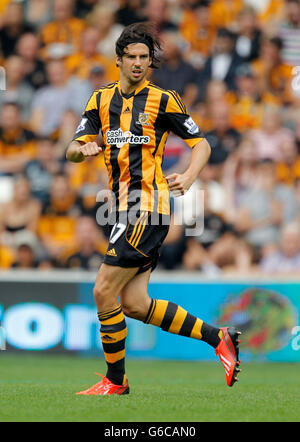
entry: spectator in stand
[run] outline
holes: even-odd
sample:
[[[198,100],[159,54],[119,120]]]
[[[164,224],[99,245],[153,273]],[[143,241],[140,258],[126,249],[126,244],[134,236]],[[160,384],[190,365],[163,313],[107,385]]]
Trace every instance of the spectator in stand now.
[[[91,216],[95,218],[99,205],[97,202],[97,195],[100,190],[104,189],[108,189],[108,182],[104,160],[104,155],[89,158],[79,164],[68,164],[66,170],[71,188],[76,192],[78,196],[77,203],[81,213]]]
[[[209,161],[211,163],[220,163],[224,162],[230,153],[236,149],[240,141],[241,136],[240,133],[231,126],[230,117],[230,105],[225,101],[218,101],[211,108],[210,116],[212,121],[213,129],[206,133],[206,137],[212,149]]]
[[[298,117],[297,120],[295,122],[295,128],[294,126],[295,134],[295,138],[298,152],[300,155],[300,120]]]
[[[145,20],[144,16],[141,10],[141,7],[140,0],[124,0],[121,4],[119,9],[117,11],[117,22],[123,25],[123,26],[127,26],[131,24]]]
[[[0,4],[0,18],[2,19],[4,13],[5,13],[7,6],[10,2],[12,0],[2,0],[2,2]],[[0,21],[0,26],[2,26],[2,21]]]
[[[155,24],[157,31],[160,33],[164,32],[164,31],[177,29],[176,25],[170,21],[169,6],[167,0],[145,0],[145,7],[143,12],[145,19]]]
[[[59,267],[71,269],[80,269],[90,271],[98,271],[99,268],[103,261],[103,258],[106,252],[108,243],[101,230],[97,226],[94,218],[86,216],[80,216],[76,223],[76,229],[75,236],[76,234],[75,244],[73,248],[65,250],[59,258],[58,263]]]
[[[11,266],[13,268],[21,269],[23,270],[37,268],[44,268],[47,263],[44,256],[43,258],[41,248],[39,241],[37,237],[33,232],[24,230],[16,233],[15,236],[14,246],[15,248],[15,258]]]
[[[38,199],[43,205],[49,200],[50,192],[53,176],[57,174],[61,171],[62,167],[61,163],[57,160],[54,141],[48,138],[42,138],[38,140],[37,147],[36,158],[28,163],[25,168],[24,172],[30,183],[31,192],[34,198]]]
[[[0,270],[5,270],[9,269],[12,265],[14,261],[14,251],[13,249],[8,247],[1,243],[1,239],[0,242]]]
[[[286,105],[292,103],[294,99],[294,95],[292,89],[292,67],[286,64],[282,61],[281,52],[283,45],[282,39],[278,37],[269,38],[265,37],[262,42],[260,57],[252,63],[252,67],[255,72],[259,82],[259,86],[261,94],[270,95],[271,100],[276,101],[280,104]]]
[[[192,6],[184,11],[183,19],[180,24],[180,32],[182,36],[189,44],[188,51],[185,51],[185,58],[195,67],[202,68],[207,58],[210,54],[210,48],[213,47],[216,37],[216,27],[211,24],[210,2],[206,0],[205,1],[195,2]]]
[[[212,210],[209,203],[210,195],[210,191],[207,187],[200,195],[204,198],[204,214],[202,214],[199,224],[203,223],[204,230],[198,235],[187,238],[186,246],[186,250],[183,257],[183,265],[186,270],[193,270],[200,269],[204,272],[212,275],[220,273],[220,270],[224,271],[228,266],[231,270],[242,271],[249,271],[251,266],[252,258],[251,248],[246,245],[244,241],[236,236],[232,225],[228,224],[220,214]]]
[[[75,50],[79,48],[81,35],[86,25],[84,20],[78,18],[73,15],[74,9],[74,0],[54,0],[53,13],[54,20],[51,22],[44,25],[40,30],[40,39],[42,44],[45,48],[44,54],[48,53],[49,46],[58,44],[70,51]]]
[[[151,78],[156,85],[166,89],[176,90],[179,94],[187,107],[190,107],[196,99],[198,94],[198,88],[196,84],[197,80],[197,72],[190,64],[183,60],[180,45],[180,34],[176,31],[166,31],[161,34],[161,38],[163,49],[163,61],[159,70],[153,70]]]
[[[92,68],[90,72],[89,81],[91,88],[92,91],[99,89],[104,86],[107,82],[107,76],[104,67],[99,65]]]
[[[278,36],[282,39],[283,43],[283,47],[281,52],[283,64],[284,63],[291,66],[300,66],[300,4],[298,0],[286,0],[284,8],[285,8],[285,15],[284,20],[281,24],[277,32]]]
[[[41,211],[41,204],[35,199],[31,197],[30,190],[30,182],[23,176],[16,176],[14,183],[13,197],[11,201],[4,203],[0,209],[0,234],[3,243],[9,246],[14,246],[14,237],[17,232],[27,230],[32,232],[36,232]]]
[[[286,0],[267,0],[263,8],[260,8],[259,15],[258,17],[261,29],[263,29],[266,35],[275,35],[284,17],[284,9]],[[261,5],[261,1],[259,0],[259,5]]]
[[[220,182],[224,191],[224,208],[223,212],[225,220],[230,224],[235,223],[236,213],[236,205],[239,200],[241,193],[245,190],[254,186],[256,181],[256,164],[257,162],[255,154],[255,147],[253,141],[252,141],[244,135],[237,149],[231,154],[229,156],[225,162],[222,172]]]
[[[250,129],[258,128],[261,125],[264,107],[265,98],[261,93],[259,88],[258,77],[250,64],[244,63],[237,68],[235,73],[236,75],[235,81],[236,89],[231,96],[231,121],[234,128],[239,132],[243,133]]]
[[[170,218],[170,226],[169,231],[160,250],[160,254],[158,263],[161,268],[168,270],[173,270],[181,266],[184,253],[186,249],[186,238],[184,234],[184,227],[182,224],[174,222],[174,214],[172,214]]]
[[[77,0],[75,6],[75,11],[74,15],[82,19],[85,19],[87,15],[88,14],[93,11],[93,8],[96,7],[99,0]]]
[[[201,75],[199,78],[199,87],[204,88],[204,90],[209,81],[214,80],[224,81],[230,90],[235,90],[235,72],[238,66],[243,63],[243,59],[235,53],[235,36],[232,32],[225,28],[220,28],[218,31],[213,53],[206,61]]]
[[[278,163],[276,168],[277,178],[278,181],[291,186],[295,186],[296,180],[300,179],[300,156],[297,150],[296,139],[292,138],[283,142],[281,146],[282,160]]]
[[[39,221],[38,230],[39,236],[50,257],[55,260],[65,247],[73,247],[75,240],[75,229],[76,219],[80,213],[76,203],[77,197],[76,193],[71,188],[68,179],[65,175],[60,174],[54,176],[52,182],[49,201],[43,206],[42,215]]]
[[[249,131],[249,137],[253,140],[255,147],[256,157],[258,160],[265,159],[271,159],[277,162],[282,160],[281,144],[288,140],[293,139],[293,133],[288,129],[282,126],[281,119],[281,111],[279,107],[275,106],[265,106],[261,128],[256,129]]]
[[[211,110],[215,104],[221,101],[225,101],[230,104],[232,101],[232,92],[228,90],[226,83],[222,81],[218,80],[212,80],[207,83],[206,89],[200,88],[200,93],[198,97],[199,101],[193,106],[191,114],[194,120],[201,129],[202,131],[207,132],[213,129],[213,124],[211,118]]]
[[[3,54],[4,58],[11,56],[15,50],[15,46],[21,34],[28,32],[33,32],[33,28],[25,22],[24,18],[23,3],[18,1],[13,0],[7,5],[4,17],[4,25],[0,31],[0,49]]]
[[[281,184],[277,184],[276,179],[276,164],[270,160],[261,160],[256,167],[256,177],[255,184],[241,192],[236,205],[236,212],[234,226],[239,233],[254,249],[256,260],[265,255],[267,250],[272,247],[278,242],[281,226],[294,221],[297,214],[297,203],[296,194],[293,188]]]
[[[115,61],[113,62],[105,56],[100,54],[98,51],[98,45],[100,38],[100,33],[96,27],[88,27],[82,32],[79,51],[75,53],[66,59],[66,65],[69,75],[74,75],[82,79],[86,80],[88,79],[92,68],[98,66],[102,66],[107,74],[106,82],[112,82],[118,80],[118,69],[116,68]]]
[[[237,27],[238,16],[239,12],[243,9],[244,5],[243,0],[214,0],[211,4],[211,8],[212,24],[217,28],[225,27],[235,31]]]
[[[265,274],[272,274],[274,275],[279,273],[284,274],[300,275],[300,229],[298,223],[292,223],[282,227],[278,246],[275,250],[271,251],[259,262],[259,269]]]
[[[23,58],[17,55],[11,55],[5,60],[4,65],[6,73],[6,90],[0,92],[0,107],[7,102],[15,102],[20,106],[23,118],[26,122],[30,116],[31,112],[31,106],[34,93],[34,89],[25,81],[26,72]]]
[[[28,161],[35,157],[36,151],[36,138],[33,132],[29,131],[24,125],[22,120],[20,107],[15,103],[7,103],[2,106],[0,122],[0,174],[9,175],[21,172]]]
[[[112,60],[115,60],[115,43],[117,39],[123,30],[124,26],[119,23],[116,23],[116,14],[114,9],[108,4],[97,4],[93,9],[91,13],[87,16],[87,20],[90,25],[97,28],[99,35],[98,48],[98,52],[104,56]]]
[[[31,126],[35,133],[44,136],[48,136],[58,128],[62,115],[69,109],[73,96],[73,91],[68,82],[68,78],[66,68],[63,60],[52,60],[47,63],[46,68],[49,85],[45,86],[37,91],[34,96],[32,107]]]
[[[52,0],[32,0],[25,2],[24,11],[25,19],[27,23],[31,26],[37,31],[44,25],[50,22],[52,18],[51,13]]]
[[[251,6],[247,6],[239,12],[237,17],[238,23],[237,37],[235,45],[235,49],[237,53],[245,62],[249,62],[257,58],[258,59],[261,40],[262,33],[259,28],[257,22],[257,18],[255,10]]]
[[[66,164],[66,160],[65,153],[66,145],[73,136],[78,126],[80,121],[80,117],[77,113],[72,110],[67,110],[61,118],[59,126],[57,130],[51,134],[50,138],[54,140],[55,144],[55,156],[62,164]],[[87,97],[91,96],[87,93]]]
[[[214,263],[209,260],[207,254],[201,254],[201,258],[197,253],[198,247],[196,251],[197,258],[193,253],[194,251],[193,244],[190,244],[190,239],[186,230],[192,228],[197,220],[197,226],[202,226],[203,214],[202,206],[203,196],[203,188],[209,196],[205,200],[207,211],[218,215],[224,211],[224,194],[220,180],[221,169],[220,164],[213,164],[207,164],[197,179],[186,194],[180,198],[176,198],[171,206],[173,213],[171,217],[170,230],[162,248],[160,262],[164,268],[171,270],[177,267],[182,261],[184,255],[185,257],[185,266],[190,270],[200,268],[206,272],[219,272]],[[190,246],[192,255],[190,261],[186,251]],[[202,230],[198,236],[202,236]],[[200,258],[203,266],[200,266]]]
[[[24,80],[35,90],[47,84],[47,80],[46,76],[45,65],[43,61],[39,58],[40,44],[38,38],[35,34],[31,33],[22,34],[16,45],[16,49],[17,53],[22,59],[25,75]]]

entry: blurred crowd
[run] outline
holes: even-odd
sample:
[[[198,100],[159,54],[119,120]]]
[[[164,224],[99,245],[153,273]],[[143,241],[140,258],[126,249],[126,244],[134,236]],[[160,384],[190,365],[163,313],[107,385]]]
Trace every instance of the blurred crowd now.
[[[65,149],[72,138],[85,105],[93,90],[118,79],[119,74],[115,64],[115,42],[125,26],[138,21],[151,21],[155,23],[162,41],[161,68],[150,73],[150,80],[162,88],[176,90],[181,96],[191,115],[204,133],[212,148],[210,160],[188,193],[172,202],[171,228],[161,251],[159,269],[195,270],[207,275],[252,273],[271,274],[300,274],[300,0],[76,0],[2,0],[0,6],[0,269],[17,268],[55,269],[60,268],[97,270],[105,254],[109,231],[97,224],[97,193],[108,186],[103,156],[99,156],[78,164],[68,163],[65,158]],[[163,173],[184,172],[192,152],[181,139],[171,133],[166,146]],[[204,228],[187,235],[187,229],[198,222],[203,222]],[[180,211],[184,212],[185,225],[177,222]],[[192,208],[201,207],[196,214]]]

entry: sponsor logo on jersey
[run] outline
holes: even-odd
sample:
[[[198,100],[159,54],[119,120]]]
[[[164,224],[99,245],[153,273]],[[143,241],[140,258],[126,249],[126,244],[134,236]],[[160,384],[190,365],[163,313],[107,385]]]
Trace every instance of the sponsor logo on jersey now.
[[[126,144],[147,144],[151,141],[149,136],[142,136],[133,134],[131,131],[127,131],[123,132],[123,130],[119,129],[115,130],[111,130],[107,132],[106,137],[106,143],[109,145],[115,145],[119,148],[123,147]]]

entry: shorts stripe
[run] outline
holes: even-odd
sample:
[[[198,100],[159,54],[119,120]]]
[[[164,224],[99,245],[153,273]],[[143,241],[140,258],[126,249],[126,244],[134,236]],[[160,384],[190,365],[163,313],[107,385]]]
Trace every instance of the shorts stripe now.
[[[143,212],[139,217],[136,223],[135,223],[133,231],[131,236],[128,241],[129,242],[131,243],[132,240],[135,235],[137,227],[138,227],[141,217],[142,219],[143,214]]]
[[[139,218],[137,223],[136,223],[132,234],[129,240],[129,242],[134,248],[137,245],[141,235],[140,236],[141,229],[144,230],[146,224],[145,223],[146,217],[148,216],[148,212],[143,212]]]
[[[135,244],[131,244],[135,247],[137,247],[138,244],[144,231],[146,227],[146,219],[143,220],[143,221],[141,230],[137,237],[135,242],[133,243]]]

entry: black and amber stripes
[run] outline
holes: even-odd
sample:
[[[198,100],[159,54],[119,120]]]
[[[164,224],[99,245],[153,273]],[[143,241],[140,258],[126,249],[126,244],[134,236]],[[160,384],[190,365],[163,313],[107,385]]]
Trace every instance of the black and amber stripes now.
[[[146,226],[148,223],[148,217],[149,215],[147,211],[142,211],[138,219],[134,225],[133,228],[132,232],[129,238],[128,237],[128,242],[135,248],[137,247],[145,230]]]
[[[162,164],[165,144],[170,131],[181,137],[192,149],[204,136],[197,130],[197,126],[189,116],[185,106],[177,92],[163,89],[146,80],[133,93],[125,95],[122,91],[120,82],[113,83],[104,87],[93,93],[87,105],[75,135],[74,140],[85,143],[95,140],[101,130],[104,144],[104,159],[108,171],[109,187],[114,194],[115,210],[120,211],[126,211],[133,206],[140,210],[169,215],[170,211],[168,183],[162,171]]]
[[[167,92],[171,93],[171,94],[175,100],[182,112],[182,113],[187,114],[188,112],[186,106],[185,106],[177,92],[172,90],[168,90]]]
[[[152,299],[146,318],[143,323],[159,326],[163,330],[171,333],[193,338],[198,340],[202,340],[215,348],[216,348],[222,337],[222,333],[221,329],[210,325],[204,322],[200,319],[192,315],[177,304],[164,300],[158,300]]]
[[[203,321],[189,313],[181,307],[174,303],[164,300],[158,300],[152,299],[150,307],[146,318],[144,322],[148,324],[159,326],[163,330],[168,332],[201,340],[202,336],[201,332]]]
[[[120,385],[124,384],[125,368],[125,341],[127,334],[127,328],[124,315],[120,305],[114,309],[104,312],[98,313],[98,317],[101,324],[100,333],[106,362],[108,367],[106,377],[115,384]]]

